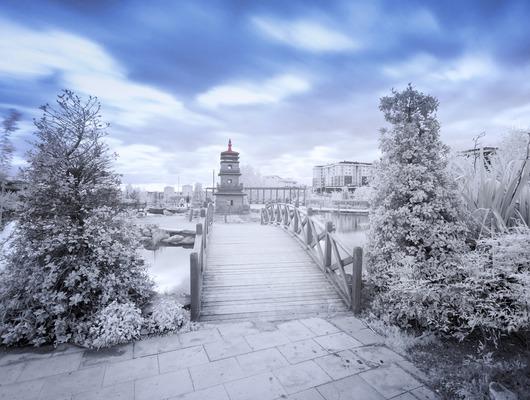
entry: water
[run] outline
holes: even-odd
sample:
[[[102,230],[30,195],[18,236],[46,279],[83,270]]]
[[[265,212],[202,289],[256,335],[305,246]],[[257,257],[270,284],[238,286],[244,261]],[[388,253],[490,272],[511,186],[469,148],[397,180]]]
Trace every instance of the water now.
[[[184,293],[189,294],[190,283],[189,282],[189,260],[192,249],[180,247],[161,247],[155,251],[143,249],[140,252],[143,257],[149,265],[148,271],[155,282],[157,292],[162,293],[174,293],[179,294]],[[154,224],[164,229],[186,229],[195,230],[195,226],[198,220],[188,221],[188,217],[183,214],[169,215],[150,215],[136,218],[134,222],[139,225]]]
[[[349,250],[356,246],[364,247],[367,241],[367,233],[369,226],[369,220],[368,215],[364,214],[345,213],[341,213],[322,211],[324,212],[316,212],[314,215],[319,222],[324,223],[327,221],[332,221],[336,229],[336,235],[339,239]]]
[[[191,249],[179,247],[161,247],[154,251],[142,249],[140,253],[149,265],[148,271],[155,283],[157,292],[162,293],[174,293],[179,294],[184,293],[189,294],[190,286],[189,282],[190,278],[189,270],[190,266],[190,257]]]

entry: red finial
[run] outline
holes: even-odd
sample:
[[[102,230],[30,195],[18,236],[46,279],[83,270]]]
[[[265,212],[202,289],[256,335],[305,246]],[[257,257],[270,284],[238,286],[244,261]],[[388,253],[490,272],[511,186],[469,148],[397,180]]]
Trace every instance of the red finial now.
[[[229,139],[228,146],[228,151],[230,151],[231,153],[232,149],[232,144],[231,139]]]

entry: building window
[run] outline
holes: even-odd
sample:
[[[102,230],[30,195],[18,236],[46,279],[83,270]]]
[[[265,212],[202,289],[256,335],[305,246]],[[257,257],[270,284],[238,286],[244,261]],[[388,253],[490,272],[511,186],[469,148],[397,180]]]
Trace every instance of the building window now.
[[[232,165],[228,165],[227,168],[231,170],[232,169]]]

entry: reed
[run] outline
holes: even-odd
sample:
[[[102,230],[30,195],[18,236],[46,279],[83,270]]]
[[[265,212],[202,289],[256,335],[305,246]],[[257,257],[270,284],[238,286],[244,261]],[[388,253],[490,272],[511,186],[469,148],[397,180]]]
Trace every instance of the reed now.
[[[530,226],[530,133],[526,141],[526,149],[520,157],[502,148],[494,154],[486,156],[482,149],[474,160],[461,158],[457,164],[458,180],[464,202],[469,218],[470,225],[478,238],[498,232],[506,232],[512,227],[519,225]]]

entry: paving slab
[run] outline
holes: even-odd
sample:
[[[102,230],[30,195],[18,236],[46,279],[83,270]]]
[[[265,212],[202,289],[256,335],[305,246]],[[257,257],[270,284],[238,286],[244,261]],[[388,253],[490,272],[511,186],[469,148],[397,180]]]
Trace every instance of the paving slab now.
[[[66,373],[77,370],[81,363],[83,357],[83,353],[79,352],[78,353],[62,355],[58,357],[50,357],[28,361],[26,363],[18,379],[19,382],[23,381],[36,379],[54,375]]]
[[[312,361],[307,361],[305,362],[285,367],[284,367],[274,371],[275,376],[277,377],[287,392],[290,394],[298,392],[329,382],[331,379],[317,364]]]
[[[209,361],[203,346],[194,346],[169,352],[158,354],[160,372],[164,373],[177,370],[208,363]]]
[[[258,334],[244,336],[252,349],[253,350],[259,350],[272,347],[279,346],[285,344],[290,343],[289,337],[282,332],[278,330],[267,332],[262,332]]]
[[[220,385],[205,389],[192,392],[169,398],[168,400],[230,400],[224,386]]]
[[[317,389],[326,400],[385,400],[384,396],[378,392],[358,375],[354,375],[318,387]]]
[[[395,362],[396,364],[407,372],[411,374],[415,377],[421,381],[425,383],[429,381],[429,376],[428,378],[427,374],[420,370],[411,362],[403,359],[404,360],[399,360]]]
[[[318,391],[318,390],[313,388],[313,389],[306,390],[304,391],[289,395],[287,398],[290,400],[325,400],[325,399]]]
[[[257,399],[262,400],[273,400],[282,396],[286,396],[286,393],[276,377],[270,372],[226,383],[225,386],[231,400],[253,400]]]
[[[296,320],[292,320],[294,321],[290,321],[278,324],[278,330],[288,336],[291,341],[297,341],[311,338],[316,336],[313,332],[300,322]]]
[[[81,364],[81,368],[110,363],[128,360],[133,358],[133,344],[129,343],[131,344],[119,345],[108,348],[96,350],[86,350],[83,355],[83,358]]]
[[[0,400],[23,400],[36,399],[40,392],[44,383],[43,379],[11,384],[0,386]]]
[[[247,342],[243,336],[237,336],[233,338],[224,338],[223,340],[205,344],[204,347],[208,356],[211,361],[214,361],[239,355],[251,352],[252,350]]]
[[[412,393],[415,397],[416,398],[420,400],[436,400],[440,399],[440,396],[435,393],[435,392],[424,386],[423,386],[416,389],[414,389],[409,393]]]
[[[319,318],[309,318],[300,320],[298,321],[311,330],[314,334],[318,336],[323,335],[327,335],[333,333],[341,331],[336,327],[330,323],[323,319]]]
[[[105,375],[103,385],[106,386],[114,385],[118,383],[141,378],[157,375],[159,373],[158,360],[157,356],[153,355],[110,364],[106,366],[107,369]]]
[[[336,380],[352,375],[368,370],[370,367],[365,361],[349,350],[345,350],[337,353],[318,358],[314,360],[326,373]]]
[[[129,400],[134,399],[134,385],[133,381],[128,381],[115,385],[85,392],[80,393],[73,395],[73,400]]]
[[[364,372],[359,375],[380,393],[387,398],[391,398],[422,386],[422,384],[411,375],[395,365],[389,365],[391,366],[377,368]]]
[[[101,387],[105,370],[105,366],[97,366],[95,367],[87,368],[65,374],[57,375],[51,377],[45,378],[43,387],[41,391],[39,399],[42,400],[54,400],[62,396],[71,396],[78,393]]]
[[[362,343],[343,332],[339,332],[334,334],[316,337],[315,340],[318,343],[325,349],[329,352],[333,353],[352,348],[359,347],[363,345]]]
[[[30,348],[32,349],[25,348],[4,350],[0,350],[0,365],[11,365],[15,363],[20,363],[25,361],[41,359],[46,358],[50,358],[52,355],[50,346],[45,346],[38,348]]]
[[[175,334],[170,335],[154,337],[134,342],[134,358],[142,357],[159,353],[176,350],[177,349],[182,348],[182,346],[179,339],[179,335]]]
[[[5,365],[0,367],[0,385],[5,385],[10,384],[15,382],[20,375],[26,364],[22,363],[16,363]]]
[[[242,336],[254,334],[261,332],[251,321],[243,321],[245,322],[225,323],[216,325],[216,327],[219,331],[221,335],[226,338],[232,338],[238,336]]]
[[[398,362],[406,360],[402,356],[385,347],[381,346],[367,346],[353,349],[352,351],[363,359],[367,361],[369,365],[376,367],[377,366],[389,365],[394,362]]]
[[[409,392],[408,392],[392,398],[392,400],[419,400]]]
[[[279,350],[290,363],[293,364],[323,356],[329,353],[313,339],[307,339],[284,345],[278,347]]]
[[[134,382],[135,400],[162,400],[174,396],[194,391],[193,385],[187,370],[179,370],[142,379],[139,379]]]
[[[270,348],[238,356],[237,359],[242,369],[249,374],[255,374],[280,368],[289,365],[288,361],[284,357],[277,348]]]
[[[228,358],[206,364],[189,368],[191,376],[195,389],[201,389],[221,384],[233,380],[240,379],[248,375],[243,371],[235,358]]]
[[[218,330],[215,327],[210,329],[205,329],[184,333],[179,336],[182,347],[189,347],[198,345],[202,345],[213,342],[222,340]]]
[[[382,336],[374,332],[370,328],[366,328],[353,332],[348,332],[350,335],[360,342],[365,345],[383,345],[385,342],[385,338]]]
[[[352,316],[346,317],[340,317],[331,319],[330,322],[340,329],[342,331],[352,334],[367,327],[364,322],[357,318]]]

